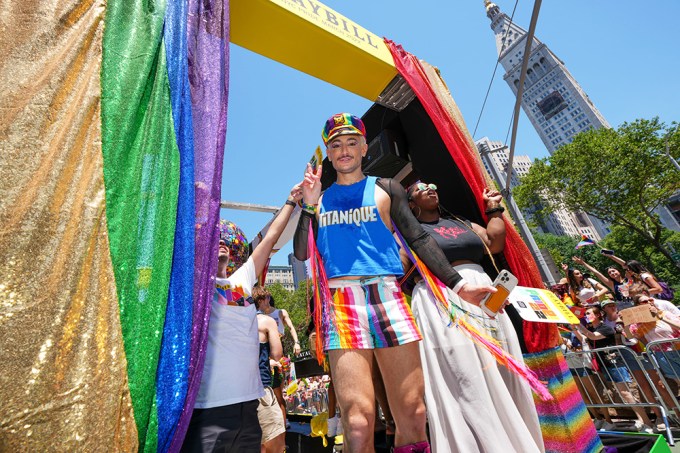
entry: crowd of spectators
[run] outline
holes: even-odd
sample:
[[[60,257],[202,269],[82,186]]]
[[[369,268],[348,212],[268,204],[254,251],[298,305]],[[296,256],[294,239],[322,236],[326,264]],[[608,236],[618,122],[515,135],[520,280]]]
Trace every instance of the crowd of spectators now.
[[[563,334],[567,362],[586,404],[619,406],[628,402],[635,413],[635,428],[640,431],[658,432],[666,429],[658,404],[659,400],[678,415],[677,398],[680,370],[680,310],[672,301],[674,293],[664,282],[660,282],[643,264],[635,260],[625,261],[606,249],[602,253],[616,263],[602,272],[579,257],[573,257],[572,261],[584,270],[562,264],[566,277],[550,289],[571,309],[581,322]],[[617,428],[607,407],[589,407],[597,429],[612,430]],[[648,407],[633,405],[649,403]],[[625,319],[634,314],[638,317]],[[657,417],[653,423],[651,416]]]

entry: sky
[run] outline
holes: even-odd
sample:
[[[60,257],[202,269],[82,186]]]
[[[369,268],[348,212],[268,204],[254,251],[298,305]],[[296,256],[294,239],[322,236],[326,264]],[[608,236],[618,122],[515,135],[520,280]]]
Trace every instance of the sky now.
[[[676,21],[680,14],[680,1],[637,1],[547,0],[542,3],[535,35],[562,61],[612,127],[641,118],[659,117],[666,123],[680,120],[680,46]],[[222,199],[237,202],[282,206],[293,184],[301,181],[305,166],[316,146],[322,145],[320,134],[325,120],[335,113],[347,111],[362,116],[373,102],[237,46],[231,43],[227,135],[223,174]],[[327,0],[321,2],[379,36],[391,39],[419,58],[439,68],[472,134],[497,60],[495,41],[482,0],[434,0],[419,2],[400,0]],[[505,142],[515,100],[499,65],[475,138],[487,137]],[[548,152],[523,112],[520,117],[515,152],[535,158],[547,157]],[[226,209],[221,209],[221,217],[236,222],[251,240],[271,218],[272,214]],[[510,17],[517,3],[513,21],[526,30],[532,17],[533,1],[498,0],[496,5]],[[272,258],[271,265],[285,265],[292,248],[290,243]],[[345,65],[353,62],[329,60],[328,65]],[[289,40],[294,47],[295,36],[275,38]],[[361,78],[361,67],[356,67],[356,76]]]

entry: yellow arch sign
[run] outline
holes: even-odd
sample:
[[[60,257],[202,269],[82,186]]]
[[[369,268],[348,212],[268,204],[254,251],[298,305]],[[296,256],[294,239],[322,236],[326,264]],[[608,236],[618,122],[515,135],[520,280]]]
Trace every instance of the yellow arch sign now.
[[[232,0],[230,4],[231,42],[257,53],[361,96],[372,101],[376,100],[382,91],[397,74],[393,59],[389,50],[382,39],[341,14],[314,0]]]

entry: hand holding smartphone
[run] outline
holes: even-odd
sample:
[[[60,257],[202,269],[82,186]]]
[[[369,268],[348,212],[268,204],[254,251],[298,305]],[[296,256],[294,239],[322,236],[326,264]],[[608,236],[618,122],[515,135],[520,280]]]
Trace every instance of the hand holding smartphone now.
[[[517,278],[508,271],[503,269],[492,284],[497,290],[497,292],[487,295],[481,302],[480,307],[486,314],[494,318],[503,306],[503,305],[512,290],[517,286],[518,282]]]
[[[613,250],[605,249],[601,249],[600,253],[603,255],[613,256],[614,255],[614,251]]]

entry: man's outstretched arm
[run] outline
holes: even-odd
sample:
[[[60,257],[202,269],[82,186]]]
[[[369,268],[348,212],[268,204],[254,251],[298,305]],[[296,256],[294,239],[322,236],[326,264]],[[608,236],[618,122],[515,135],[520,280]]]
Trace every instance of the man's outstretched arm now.
[[[318,226],[317,217],[317,212],[313,212],[303,209],[301,213],[296,231],[294,235],[294,254],[297,260],[303,261],[307,259],[307,248],[309,228],[313,229],[314,236],[316,236]],[[318,205],[321,194],[321,183],[322,167],[320,164],[315,171],[309,163],[307,165],[302,186],[303,202],[318,209]]]
[[[302,183],[298,183],[292,188],[288,199],[291,203],[286,203],[278,212],[274,220],[271,224],[265,236],[254,250],[251,257],[255,268],[256,275],[260,275],[263,271],[269,257],[274,246],[279,239],[285,228],[289,220],[294,209],[294,205],[301,198],[302,194],[300,187]]]

